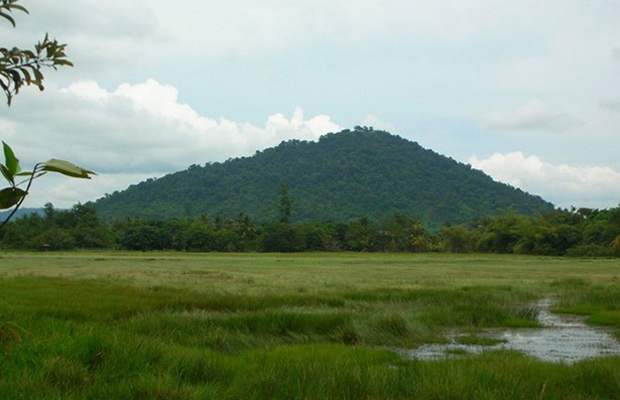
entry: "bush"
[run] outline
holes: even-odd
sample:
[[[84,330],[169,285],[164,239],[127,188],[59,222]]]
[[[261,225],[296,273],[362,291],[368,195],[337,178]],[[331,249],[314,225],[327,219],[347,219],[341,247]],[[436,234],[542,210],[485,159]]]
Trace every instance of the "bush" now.
[[[614,256],[614,252],[612,248],[596,244],[585,244],[573,247],[567,250],[566,255],[570,257],[610,257]]]

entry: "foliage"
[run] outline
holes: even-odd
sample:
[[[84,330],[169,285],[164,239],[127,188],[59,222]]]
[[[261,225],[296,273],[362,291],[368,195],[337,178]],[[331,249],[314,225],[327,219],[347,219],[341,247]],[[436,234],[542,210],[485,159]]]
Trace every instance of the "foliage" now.
[[[16,47],[11,49],[0,47],[0,85],[10,106],[13,96],[18,94],[22,86],[34,85],[43,90],[43,75],[41,71],[42,66],[56,69],[59,66],[72,66],[65,53],[66,44],[61,44],[56,40],[51,41],[46,33],[44,40],[35,45],[34,51],[28,50],[22,50]],[[53,159],[35,164],[31,172],[22,172],[18,160],[10,146],[3,141],[4,164],[0,164],[0,171],[10,186],[0,190],[0,210],[14,207],[14,209],[0,225],[1,230],[20,207],[27,195],[34,179],[40,177],[49,172],[54,172],[76,178],[84,178],[89,179],[93,172],[82,168],[63,160]],[[27,9],[19,4],[17,4],[19,0],[0,0],[0,16],[8,21],[15,27],[15,21],[12,14],[15,10],[28,13]],[[16,179],[26,178],[21,182],[16,182]],[[22,184],[26,184],[25,188],[18,187]]]
[[[248,157],[234,159],[221,163],[211,163],[201,166],[193,165],[186,170],[133,185],[123,191],[109,194],[95,202],[95,206],[104,220],[134,216],[163,220],[175,217],[195,217],[203,213],[228,217],[243,212],[259,223],[273,221],[286,216],[287,202],[276,208],[280,186],[286,181],[286,199],[294,199],[289,222],[326,221],[345,222],[365,216],[379,220],[401,211],[434,232],[446,223],[455,224],[470,223],[484,216],[494,214],[499,209],[514,208],[515,212],[531,215],[553,211],[553,206],[539,198],[494,181],[482,172],[426,149],[415,143],[382,131],[359,128],[325,135],[317,142],[292,140]]]
[[[347,222],[313,221],[290,223],[276,221],[261,223],[253,220],[246,214],[240,213],[231,218],[203,214],[197,218],[175,218],[164,221],[137,217],[123,218],[107,223],[100,220],[93,204],[78,204],[70,210],[55,210],[51,204],[47,204],[43,213],[20,217],[0,232],[0,248],[47,250],[57,250],[79,248],[121,248],[131,250],[172,250],[194,252],[296,252],[319,251],[390,252],[425,252],[529,254],[551,256],[620,256],[619,241],[614,232],[620,232],[619,207],[606,210],[557,210],[552,213],[533,217],[517,214],[511,210],[483,218],[470,225],[443,226],[437,233],[427,230],[421,222],[405,214],[397,212],[386,218],[361,217]]]
[[[463,225],[456,226],[445,226],[440,229],[439,234],[441,242],[445,251],[455,253],[465,253],[473,251],[475,240],[475,234],[467,229],[467,227]]]
[[[46,204],[47,210],[53,210],[43,217],[36,213],[23,216],[8,224],[0,233],[0,241],[4,248],[42,250],[48,251],[59,250],[82,249],[87,248],[92,249],[109,248],[112,244],[110,228],[98,219],[93,208],[87,205],[78,204],[68,211],[55,210],[52,205]]]
[[[286,252],[286,253],[298,251],[300,250],[298,236],[295,228],[284,222],[279,222],[275,223],[271,223],[264,226],[260,250],[266,252]]]
[[[284,183],[280,185],[280,202],[278,208],[280,216],[280,223],[290,223],[292,205],[293,201],[290,197],[288,185]]]
[[[56,40],[50,40],[47,33],[43,40],[34,46],[34,50],[22,50],[16,47],[10,48],[0,47],[0,85],[10,107],[13,96],[18,94],[22,86],[36,85],[40,90],[44,90],[43,81],[44,77],[41,71],[41,67],[49,67],[55,69],[59,66],[72,66],[65,53],[66,44],[61,44]],[[0,163],[0,171],[9,186],[0,190],[0,210],[14,208],[0,225],[0,232],[5,233],[1,230],[18,210],[26,197],[34,179],[40,177],[49,172],[54,172],[78,178],[89,178],[93,172],[78,167],[66,161],[54,159],[48,161],[35,164],[31,172],[22,172],[18,159],[9,145],[3,142],[4,163]],[[0,362],[10,358],[13,345],[22,341],[21,337],[11,324],[5,323],[0,329]],[[12,14],[15,10],[28,13],[27,9],[19,4],[17,0],[0,0],[0,17],[9,21],[15,28],[16,24]],[[57,241],[62,232],[48,232]],[[25,188],[20,188],[21,184],[26,184]],[[2,364],[0,364],[0,378],[2,370]],[[15,181],[24,178],[22,182]]]
[[[65,53],[66,44],[61,44],[56,40],[50,40],[47,33],[43,40],[36,44],[33,50],[23,50],[16,47],[10,48],[0,47],[0,85],[7,99],[7,104],[11,104],[13,96],[18,94],[21,87],[25,85],[36,85],[40,90],[44,90],[43,81],[44,77],[41,71],[41,67],[50,67],[55,69],[59,66],[72,66]],[[18,4],[18,0],[1,0],[0,5],[0,17],[7,19],[15,28],[16,24],[12,14],[15,10],[28,13],[27,9]]]
[[[53,159],[35,164],[32,171],[22,171],[18,160],[10,146],[3,142],[4,163],[0,163],[0,170],[4,178],[8,183],[10,187],[0,190],[0,209],[6,209],[13,208],[13,212],[0,225],[1,230],[19,208],[28,194],[34,179],[39,178],[50,172],[59,173],[70,177],[88,179],[95,173],[63,160]],[[26,185],[24,189],[21,188],[22,185]],[[26,178],[19,182],[20,178]]]

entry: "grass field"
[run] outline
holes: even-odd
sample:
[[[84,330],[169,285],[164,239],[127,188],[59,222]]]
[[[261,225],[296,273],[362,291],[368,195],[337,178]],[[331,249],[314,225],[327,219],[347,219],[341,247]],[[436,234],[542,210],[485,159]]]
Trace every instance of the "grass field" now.
[[[620,357],[590,360],[571,365],[550,364],[504,350],[466,358],[425,361],[402,359],[388,347],[415,348],[423,343],[443,342],[451,331],[463,332],[475,340],[476,334],[489,327],[531,327],[537,324],[528,305],[546,296],[557,300],[557,311],[588,315],[588,322],[620,329],[620,259],[587,260],[485,255],[347,254],[302,254],[296,255],[75,252],[71,253],[5,253],[0,253],[0,324],[14,323],[24,340],[12,350],[12,360],[1,359],[0,399],[604,399],[617,399],[620,392]]]

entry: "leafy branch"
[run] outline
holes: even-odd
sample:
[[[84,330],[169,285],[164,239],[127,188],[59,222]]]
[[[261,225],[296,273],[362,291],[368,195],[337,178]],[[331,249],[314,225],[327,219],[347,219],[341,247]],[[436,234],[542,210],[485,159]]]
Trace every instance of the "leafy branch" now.
[[[16,26],[15,21],[10,13],[14,10],[18,10],[26,13],[27,14],[29,13],[27,9],[21,5],[15,4],[20,0],[0,0],[0,17],[7,19],[15,28]]]
[[[56,40],[50,40],[47,33],[43,40],[34,45],[34,50],[22,50],[16,47],[10,48],[0,47],[0,87],[6,96],[9,107],[13,96],[18,94],[21,87],[33,85],[43,90],[43,81],[44,77],[41,71],[42,66],[55,69],[59,66],[73,66],[65,52],[66,44],[61,44]],[[14,208],[10,214],[0,225],[0,230],[13,217],[24,201],[34,180],[50,172],[60,173],[72,177],[89,179],[93,172],[77,166],[67,161],[54,159],[36,164],[30,172],[22,172],[19,162],[12,149],[2,141],[5,163],[0,165],[0,171],[10,186],[0,190],[0,210]],[[13,27],[17,27],[13,15],[13,11],[20,11],[28,14],[28,10],[17,3],[21,0],[0,0],[0,19],[6,19]],[[25,178],[20,182],[15,181],[20,178]],[[25,184],[25,189],[19,187]]]
[[[21,87],[25,85],[36,85],[40,90],[44,90],[43,81],[44,77],[41,71],[41,67],[49,67],[55,69],[59,66],[74,66],[68,59],[65,52],[66,44],[61,44],[55,39],[51,41],[46,33],[44,40],[39,42],[34,46],[34,50],[23,50],[16,47],[10,48],[0,48],[0,86],[6,95],[7,103],[11,104],[13,96],[18,94]],[[0,17],[6,19],[15,27],[15,21],[11,13],[16,10],[28,13],[27,9],[16,3],[20,0],[0,0]]]
[[[70,177],[86,179],[90,179],[92,175],[96,175],[94,172],[80,167],[67,161],[57,159],[53,159],[35,164],[32,171],[22,171],[18,160],[10,146],[2,141],[5,162],[0,164],[0,171],[5,179],[9,183],[9,187],[0,190],[0,210],[14,208],[8,216],[0,225],[0,230],[10,220],[20,207],[29,193],[30,188],[34,180],[50,172],[59,173]],[[18,178],[24,178],[23,180],[18,182]],[[21,186],[26,185],[24,190]]]
[[[42,67],[46,67],[55,69],[59,66],[73,66],[65,52],[66,44],[60,44],[56,39],[50,40],[47,33],[43,40],[34,45],[34,50],[22,50],[16,47],[10,48],[0,47],[0,87],[6,96],[9,107],[13,96],[18,94],[21,87],[33,85],[44,91]],[[8,216],[0,225],[0,231],[15,214],[23,203],[28,194],[34,180],[50,172],[60,173],[71,177],[89,179],[94,172],[84,169],[64,160],[52,159],[46,162],[36,163],[31,172],[23,172],[18,160],[10,146],[3,142],[4,164],[0,163],[0,172],[9,185],[0,191],[0,210],[14,208]],[[21,336],[10,324],[2,324],[0,328],[0,361],[7,359],[11,361],[10,353],[14,345],[21,342]],[[19,4],[17,0],[0,0],[0,19],[6,19],[13,27],[17,27],[12,14],[15,10],[28,14],[28,10]],[[26,184],[25,190],[19,186]],[[20,183],[15,180],[24,178]],[[0,364],[0,375],[2,371],[2,364]]]

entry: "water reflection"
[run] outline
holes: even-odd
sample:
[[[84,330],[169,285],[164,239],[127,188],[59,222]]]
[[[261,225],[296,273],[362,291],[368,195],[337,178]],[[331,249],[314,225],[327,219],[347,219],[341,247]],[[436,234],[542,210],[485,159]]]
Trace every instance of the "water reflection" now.
[[[539,328],[525,328],[502,330],[489,330],[484,332],[482,336],[503,341],[501,343],[490,346],[470,345],[457,343],[457,337],[452,338],[451,343],[445,344],[427,344],[416,349],[398,351],[408,357],[425,360],[449,357],[461,357],[468,354],[480,354],[486,351],[492,351],[501,349],[516,350],[545,361],[571,364],[585,359],[608,356],[620,355],[620,343],[605,330],[585,325],[583,317],[561,314],[553,314],[548,310],[552,303],[552,299],[544,299],[534,306],[539,310],[538,321],[543,327]]]

